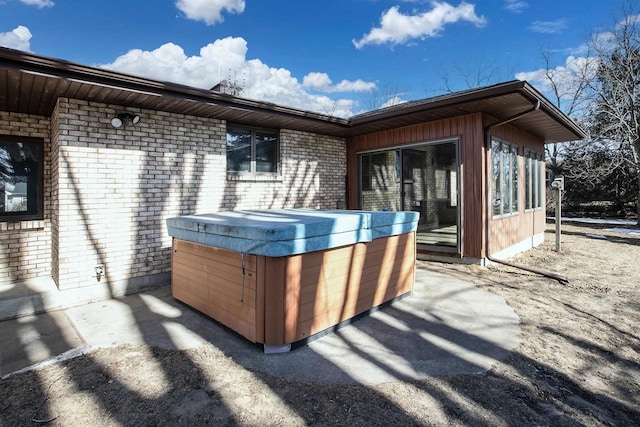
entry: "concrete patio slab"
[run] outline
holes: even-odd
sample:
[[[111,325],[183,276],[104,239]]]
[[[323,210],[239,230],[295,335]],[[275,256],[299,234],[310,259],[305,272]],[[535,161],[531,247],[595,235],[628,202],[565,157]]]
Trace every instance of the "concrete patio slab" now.
[[[161,348],[182,350],[204,346],[214,346],[245,368],[292,381],[371,384],[421,379],[430,376],[483,372],[502,359],[517,345],[519,337],[519,318],[501,297],[479,289],[468,283],[419,267],[413,295],[362,318],[334,332],[323,336],[288,353],[265,354],[260,346],[253,344],[221,325],[172,298],[168,287],[128,296],[0,322],[0,337],[4,344],[0,354],[0,375],[4,376],[19,369],[32,369],[61,354],[73,356],[96,348],[126,344],[156,346]]]

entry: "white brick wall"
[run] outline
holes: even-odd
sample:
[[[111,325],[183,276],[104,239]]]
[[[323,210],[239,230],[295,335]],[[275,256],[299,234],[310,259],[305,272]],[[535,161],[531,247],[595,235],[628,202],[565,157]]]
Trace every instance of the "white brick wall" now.
[[[52,118],[52,157],[53,193],[58,197],[54,204],[57,209],[53,216],[54,264],[53,274],[60,288],[78,287],[97,283],[94,266],[105,265],[107,283],[123,282],[137,277],[150,276],[170,271],[170,238],[167,234],[165,220],[170,216],[236,209],[255,209],[293,207],[335,208],[340,200],[344,203],[346,164],[345,140],[282,129],[280,152],[282,174],[278,179],[260,180],[227,180],[225,148],[226,125],[224,121],[65,99],[61,99]],[[138,125],[114,129],[108,124],[114,115],[124,111],[135,112],[143,118]]]
[[[286,207],[309,207],[325,209],[335,209],[339,202],[345,205],[346,151],[346,145],[339,139],[296,131],[287,130],[281,132],[281,155],[283,162],[283,170],[284,184],[279,188],[278,200]]]
[[[51,275],[51,192],[50,177],[51,165],[49,161],[50,145],[50,120],[44,117],[5,112],[0,111],[0,134],[6,135],[36,137],[44,140],[44,220],[36,221],[22,221],[0,222],[0,282],[19,281]]]
[[[151,111],[62,99],[50,119],[0,111],[0,134],[43,138],[45,147],[44,221],[0,222],[0,282],[53,276],[61,289],[97,284],[94,267],[100,264],[105,265],[107,275],[101,279],[113,283],[170,271],[170,238],[166,232],[165,219],[171,216],[223,210],[295,207],[334,208],[345,202],[346,148],[342,139],[282,129],[280,144],[281,174],[277,179],[257,180],[227,179],[225,149],[226,124],[222,121]],[[123,111],[138,112],[143,118],[138,126],[113,129],[109,123],[112,116]]]

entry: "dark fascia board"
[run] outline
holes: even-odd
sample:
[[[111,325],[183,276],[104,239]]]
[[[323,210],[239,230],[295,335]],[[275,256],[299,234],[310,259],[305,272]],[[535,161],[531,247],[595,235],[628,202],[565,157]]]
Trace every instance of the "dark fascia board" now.
[[[86,66],[67,61],[33,54],[8,48],[0,47],[0,65],[4,67],[46,76],[108,87],[119,88],[132,91],[182,99],[187,99],[242,110],[273,115],[278,114],[301,119],[336,125],[341,127],[348,128],[350,123],[347,119],[286,107],[267,102],[247,99],[216,93],[206,89],[202,89],[170,82],[159,81],[99,68]]]
[[[540,101],[540,109],[558,123],[571,131],[576,136],[575,140],[583,139],[586,135],[582,129],[556,107],[548,101],[545,97],[526,81],[515,80],[477,89],[472,89],[417,101],[412,101],[394,106],[381,109],[351,117],[350,122],[353,128],[384,120],[397,118],[408,114],[417,113],[476,102],[512,94],[519,94],[533,105]]]

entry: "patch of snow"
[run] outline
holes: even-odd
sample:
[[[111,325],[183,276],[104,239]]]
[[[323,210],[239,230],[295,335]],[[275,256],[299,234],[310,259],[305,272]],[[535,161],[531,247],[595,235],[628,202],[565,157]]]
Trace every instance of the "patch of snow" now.
[[[561,217],[561,222],[575,222],[593,224],[611,225],[630,226],[635,226],[638,222],[634,220],[614,219],[590,218],[581,218],[565,217]],[[547,217],[548,220],[555,220],[555,217]]]
[[[615,228],[605,229],[605,231],[608,231],[620,233],[630,234],[634,236],[640,236],[640,230],[636,229],[621,228],[617,227]]]

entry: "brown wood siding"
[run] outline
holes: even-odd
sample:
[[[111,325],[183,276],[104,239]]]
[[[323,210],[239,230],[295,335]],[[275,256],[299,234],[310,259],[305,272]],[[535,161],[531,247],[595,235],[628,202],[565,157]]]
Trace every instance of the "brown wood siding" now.
[[[245,256],[244,301],[241,301],[243,282],[241,253],[239,253],[174,239],[172,263],[172,296],[234,330],[249,340],[275,346],[295,342],[327,329],[394,298],[412,291],[415,277],[415,262],[416,252],[415,233],[408,233],[344,247],[284,257]]]
[[[518,214],[492,219],[490,231],[490,250],[492,254],[509,247],[544,231],[546,222],[545,213],[545,203],[544,185],[542,185],[542,207],[534,210],[525,210],[525,187],[524,148],[530,149],[544,154],[544,141],[511,125],[503,125],[493,129],[491,135],[511,144],[515,144],[518,148],[519,203]],[[544,179],[544,164],[541,179]]]
[[[257,260],[255,255],[245,255],[245,273],[243,279],[242,255],[239,253],[175,239],[173,243],[172,270],[172,293],[175,298],[189,305],[232,329],[253,342],[262,334],[257,333],[256,316],[257,298],[256,275]]]
[[[265,277],[264,282],[265,286],[264,315],[264,342],[273,345],[279,345],[286,344],[284,339],[285,305],[286,265],[287,257],[270,258],[264,257],[265,259]]]
[[[262,256],[257,256],[256,259],[256,333],[255,342],[262,343],[266,342],[265,339],[265,320],[266,316],[265,312],[266,300],[266,285],[265,278],[267,277],[266,272],[266,257]]]
[[[449,138],[459,138],[460,172],[462,177],[461,188],[461,250],[464,257],[480,258],[484,256],[484,209],[483,204],[485,183],[484,176],[483,119],[481,112],[453,118],[441,120],[353,137],[347,140],[347,168],[349,203],[349,208],[354,209],[358,207],[358,177],[357,154],[364,151],[388,149],[406,144],[432,141]]]
[[[287,258],[286,273],[287,278],[295,278],[288,284],[285,299],[285,326],[283,343],[295,342],[327,329],[394,298],[407,293],[413,289],[415,270],[415,232],[325,251],[308,253]]]

